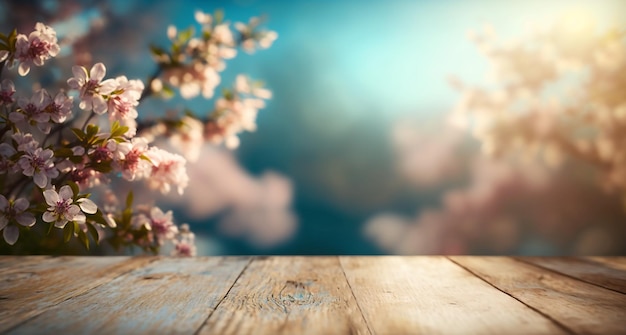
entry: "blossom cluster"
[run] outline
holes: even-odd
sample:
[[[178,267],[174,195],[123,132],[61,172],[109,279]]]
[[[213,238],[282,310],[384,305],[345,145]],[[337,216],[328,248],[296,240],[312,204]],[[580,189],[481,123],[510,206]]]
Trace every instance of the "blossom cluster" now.
[[[263,100],[270,97],[272,93],[238,76],[236,89],[225,91],[224,97],[217,100],[216,109],[205,118],[188,113],[181,117],[168,117],[147,122],[139,118],[138,106],[143,99],[177,86],[185,99],[203,93],[204,98],[211,97],[220,80],[218,72],[224,69],[224,59],[235,57],[237,45],[228,24],[208,14],[198,12],[195,17],[202,26],[202,38],[191,38],[191,32],[178,34],[170,28],[168,34],[173,42],[168,63],[157,58],[158,74],[150,78],[146,89],[142,81],[121,76],[107,78],[106,66],[100,62],[90,67],[74,66],[66,87],[56,90],[37,88],[31,93],[16,89],[14,82],[8,79],[0,80],[0,229],[6,242],[13,246],[20,237],[20,232],[47,226],[48,235],[56,228],[62,229],[65,242],[76,237],[89,249],[90,240],[98,243],[105,240],[117,248],[133,246],[155,253],[163,246],[171,244],[174,255],[195,256],[194,235],[187,225],[176,226],[172,211],[164,211],[155,205],[133,204],[132,191],[128,192],[125,206],[120,206],[119,194],[112,188],[126,182],[143,182],[146,187],[164,194],[172,192],[182,194],[189,183],[186,167],[186,159],[196,159],[205,142],[219,143],[217,132],[208,130],[221,129],[222,139],[232,148],[238,132],[254,130],[257,111],[264,106]],[[40,67],[59,54],[60,48],[54,29],[38,22],[29,36],[14,31],[8,35],[0,34],[0,73],[17,65],[19,76],[28,76],[33,66]],[[154,145],[159,138],[166,138],[178,153],[168,151]],[[271,44],[265,34],[248,33],[247,38],[262,39],[261,48]]]
[[[453,84],[464,94],[452,119],[458,123],[471,125],[485,152],[502,156],[512,151],[523,151],[526,157],[541,157],[550,165],[560,165],[568,156],[594,166],[601,173],[603,185],[609,189],[617,188],[626,193],[626,157],[622,149],[626,132],[626,82],[622,74],[626,71],[626,34],[616,28],[598,32],[593,21],[580,13],[571,13],[563,16],[549,28],[536,28],[526,36],[507,43],[499,42],[493,30],[488,28],[481,33],[474,33],[471,37],[490,62],[493,83],[486,87],[472,87],[454,79]]]
[[[238,46],[248,53],[253,53],[257,48],[268,49],[277,37],[276,32],[259,29],[260,19],[255,17],[247,24],[236,22],[235,27],[240,34],[237,38],[227,22],[223,21],[221,12],[217,12],[213,15],[198,11],[194,14],[196,21],[200,26],[200,36],[194,37],[194,27],[179,32],[175,26],[170,26],[167,33],[172,44],[169,50],[153,46],[152,51],[155,59],[161,66],[162,71],[157,72],[150,80],[149,88],[150,92],[167,96],[173,93],[172,87],[177,87],[182,97],[188,99],[201,95],[206,98],[213,98],[215,89],[221,82],[220,72],[226,68],[225,60],[235,58]],[[203,117],[195,117],[188,115],[152,127],[146,131],[145,136],[156,137],[167,134],[175,144],[182,148],[184,157],[193,161],[197,160],[202,144],[207,141],[216,145],[224,143],[226,147],[233,149],[239,146],[238,134],[244,131],[256,131],[256,118],[259,110],[265,107],[264,100],[271,99],[272,92],[264,88],[261,82],[253,81],[245,75],[238,75],[232,88],[223,90],[223,96],[217,99],[214,108]]]

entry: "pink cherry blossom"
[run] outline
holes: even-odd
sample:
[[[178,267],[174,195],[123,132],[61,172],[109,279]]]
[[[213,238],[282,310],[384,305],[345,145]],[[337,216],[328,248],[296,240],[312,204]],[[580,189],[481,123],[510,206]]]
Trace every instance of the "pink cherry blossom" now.
[[[34,138],[32,134],[28,133],[16,133],[12,135],[12,139],[17,143],[17,150],[20,151],[29,152],[33,151],[38,148],[39,144]]]
[[[177,241],[175,244],[175,248],[172,253],[173,256],[191,257],[196,256],[197,252],[196,246],[195,246],[194,242],[189,240],[183,239],[184,240]]]
[[[72,111],[73,101],[73,97],[69,97],[63,92],[59,92],[53,99],[51,95],[47,94],[44,95],[43,108],[43,112],[49,114],[51,120],[57,123],[62,123],[71,115]]]
[[[22,169],[22,173],[26,176],[31,176],[38,187],[45,188],[52,179],[57,177],[59,173],[52,160],[53,154],[53,150],[38,148],[34,150],[26,152],[18,161],[18,166]]]
[[[56,32],[52,28],[41,23],[37,23],[34,31],[27,36],[22,34],[18,34],[16,41],[16,50],[15,57],[20,63],[18,71],[21,76],[24,76],[28,74],[32,65],[42,66],[46,60],[57,55],[60,50],[57,40]]]
[[[67,184],[60,189],[58,193],[53,189],[49,189],[43,192],[44,198],[49,206],[47,210],[43,215],[42,219],[46,222],[50,223],[54,222],[55,227],[62,228],[70,221],[74,221],[80,223],[84,223],[86,220],[84,213],[93,214],[97,212],[97,206],[89,198],[80,198],[75,203],[73,199],[74,195],[72,189]]]
[[[139,80],[129,80],[124,76],[120,76],[115,79],[117,86],[116,90],[117,94],[111,95],[108,101],[108,110],[110,114],[109,116],[111,120],[126,120],[130,119],[132,120],[136,119],[138,115],[136,107],[139,103],[139,100],[144,89],[143,83]]]
[[[153,207],[150,211],[150,220],[149,218],[150,229],[154,234],[159,244],[163,244],[163,242],[167,240],[171,240],[175,237],[178,232],[178,228],[176,226],[173,222],[173,215],[172,211],[167,211],[165,214],[159,207]]]
[[[117,86],[117,82],[113,79],[102,80],[106,73],[106,66],[102,63],[96,63],[89,72],[84,67],[78,66],[72,66],[73,78],[68,79],[67,83],[72,89],[76,89],[80,91],[80,97],[81,101],[79,107],[84,110],[88,111],[92,111],[97,114],[103,114],[107,112],[108,107],[105,97],[113,92]]]
[[[0,174],[4,174],[10,171],[14,165],[14,162],[9,158],[16,153],[15,148],[11,145],[7,143],[0,143]]]
[[[195,161],[199,158],[200,152],[204,144],[204,135],[203,137],[204,125],[200,121],[192,117],[184,116],[181,120],[181,126],[171,135],[170,140],[171,145],[179,150],[186,159],[190,161]]]
[[[4,79],[0,84],[0,105],[7,105],[12,103],[16,101],[15,100],[13,96],[15,92],[16,92],[15,87],[12,81],[8,79]]]
[[[19,228],[15,223],[26,227],[30,227],[34,225],[36,221],[34,215],[26,211],[30,205],[28,200],[24,198],[19,198],[14,201],[8,201],[4,195],[0,195],[0,230],[3,230],[3,237],[8,244],[13,245],[19,237]]]
[[[159,190],[163,193],[169,193],[172,187],[176,187],[179,194],[182,194],[184,189],[187,185],[189,180],[185,167],[186,161],[182,156],[160,149],[153,147],[146,154],[153,164],[153,166],[149,177],[147,181],[150,188]]]
[[[213,97],[215,88],[220,82],[220,77],[215,68],[199,62],[186,66],[173,68],[166,70],[163,76],[166,82],[171,85],[180,88],[180,93],[183,98],[188,99],[198,96],[200,93],[204,98],[209,98]]]
[[[140,178],[150,173],[150,171],[152,164],[148,161],[142,158],[148,150],[148,141],[142,137],[135,137],[129,142],[116,143],[114,148],[110,149],[114,150],[114,167],[116,170],[121,172],[124,179],[131,181],[137,178]]]
[[[23,98],[23,97],[18,100],[18,105],[20,108],[9,115],[9,119],[16,124],[22,129],[26,130],[26,124],[34,124],[44,133],[49,133],[51,126],[49,122],[50,118],[50,114],[44,112],[44,102],[47,92],[43,89],[38,91],[29,99]]]

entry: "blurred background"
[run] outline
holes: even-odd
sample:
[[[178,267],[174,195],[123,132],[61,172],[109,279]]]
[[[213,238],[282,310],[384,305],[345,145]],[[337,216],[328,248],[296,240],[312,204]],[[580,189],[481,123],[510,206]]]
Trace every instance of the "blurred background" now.
[[[122,75],[146,80],[156,68],[148,49],[149,43],[167,45],[167,27],[171,24],[183,29],[194,24],[194,11],[224,10],[226,20],[247,22],[251,16],[263,16],[264,26],[279,33],[272,47],[250,55],[240,52],[222,74],[222,84],[229,86],[240,72],[263,81],[274,96],[258,115],[258,131],[241,135],[241,146],[233,151],[212,147],[204,147],[199,161],[188,165],[191,182],[184,196],[159,199],[164,208],[174,208],[177,223],[188,222],[197,236],[198,254],[449,254],[609,255],[626,253],[626,211],[622,178],[626,129],[620,115],[626,115],[626,55],[625,48],[626,4],[623,0],[587,1],[353,1],[299,0],[167,1],[117,0],[107,1],[0,1],[0,30],[30,31],[37,20],[51,25],[66,44],[56,62],[58,70],[38,73],[44,86],[70,76],[72,64],[106,63],[108,76]],[[167,101],[152,99],[139,105],[140,118],[186,107],[199,113],[212,109],[212,100],[175,98]],[[567,140],[555,141],[554,133],[564,136]]]

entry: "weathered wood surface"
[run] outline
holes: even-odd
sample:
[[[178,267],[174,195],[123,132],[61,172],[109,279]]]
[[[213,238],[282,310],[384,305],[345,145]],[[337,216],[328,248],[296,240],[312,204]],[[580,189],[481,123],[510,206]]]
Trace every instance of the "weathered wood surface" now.
[[[60,257],[56,258],[41,258],[41,262],[34,262],[26,258],[24,264],[15,263],[13,267],[3,268],[0,283],[0,333],[29,319],[40,314],[47,309],[93,289],[107,282],[124,273],[147,264],[151,260],[147,258],[139,258],[111,257],[104,258],[90,257]]]
[[[529,257],[519,259],[519,260],[561,273],[583,281],[626,294],[626,268],[622,269],[613,267],[609,264],[586,259],[574,258],[570,257],[564,258]]]
[[[474,257],[460,256],[451,258],[459,264],[500,290],[508,294],[553,320],[573,333],[582,334],[611,334],[626,333],[626,295],[610,290],[564,275],[506,257]]]
[[[19,334],[368,334],[626,334],[626,257],[546,258],[405,256],[363,257],[227,257],[173,258],[151,257],[0,257],[0,333]]]
[[[373,331],[378,334],[400,334],[409,329],[416,333],[429,334],[469,333],[473,331],[483,334],[564,334],[557,326],[517,301],[510,298],[443,257],[408,257],[390,256],[388,257],[342,257],[341,262],[345,270],[348,280],[368,322]]]
[[[347,283],[337,257],[271,257],[256,260],[249,266],[216,311],[209,318],[199,334],[283,334],[306,333],[329,334],[369,334],[367,326]]]

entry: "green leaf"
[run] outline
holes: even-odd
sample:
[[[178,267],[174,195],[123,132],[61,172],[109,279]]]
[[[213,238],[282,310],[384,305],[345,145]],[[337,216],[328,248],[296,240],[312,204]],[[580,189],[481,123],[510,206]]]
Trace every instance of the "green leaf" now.
[[[79,193],[79,187],[76,183],[72,181],[68,181],[67,184],[69,185],[73,192],[74,199],[76,199]]]
[[[86,129],[86,134],[88,138],[92,138],[99,132],[99,128],[97,125],[89,124]]]
[[[73,128],[71,129],[74,134],[77,138],[78,140],[83,141],[86,136],[86,135],[81,129],[77,128]]]
[[[69,242],[71,238],[74,233],[74,226],[73,222],[70,222],[66,224],[63,230],[64,236],[64,242],[67,243]]]
[[[150,160],[150,158],[143,154],[140,157],[140,158],[149,162],[152,164],[154,163]]]
[[[193,27],[189,27],[189,28],[180,32],[178,36],[178,42],[181,44],[185,44],[194,34],[195,30]]]
[[[111,165],[111,162],[107,161],[103,162],[97,163],[93,163],[89,164],[90,167],[99,172],[106,173],[110,173],[113,169]]]
[[[164,98],[168,99],[174,97],[175,93],[172,87],[168,85],[163,85],[161,92],[161,94]]]
[[[92,224],[87,224],[88,231],[95,243],[98,244],[99,242],[99,238],[97,230]]]
[[[224,18],[224,11],[220,9],[216,10],[215,9],[214,16],[216,24],[221,24]]]
[[[87,250],[89,250],[90,245],[88,236],[87,235],[84,231],[80,230],[78,230],[78,239],[80,240]]]
[[[158,46],[152,45],[150,45],[150,50],[152,54],[158,57],[168,54],[166,53],[168,52],[164,49]]]
[[[129,192],[126,198],[126,207],[127,209],[132,207],[132,204],[134,199],[134,195],[132,191],[129,191]]]
[[[68,148],[63,147],[55,150],[54,151],[54,156],[56,157],[63,158],[67,158],[73,156],[74,156],[74,154],[72,150]]]

